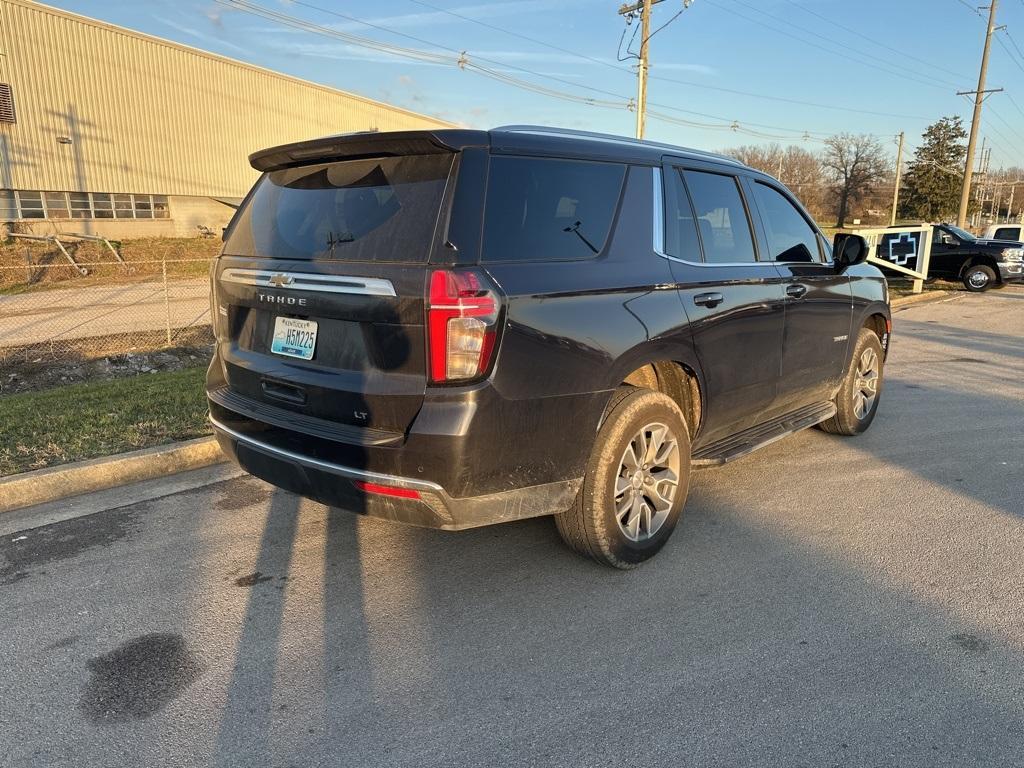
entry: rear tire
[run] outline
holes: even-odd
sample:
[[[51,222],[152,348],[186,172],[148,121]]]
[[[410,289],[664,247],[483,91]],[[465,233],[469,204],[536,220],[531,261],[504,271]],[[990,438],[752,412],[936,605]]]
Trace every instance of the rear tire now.
[[[831,434],[856,435],[867,430],[876,414],[882,387],[884,360],[884,355],[879,337],[871,330],[863,327],[859,332],[848,369],[834,400],[837,410],[835,415],[819,425],[822,430]]]
[[[989,266],[982,264],[976,264],[967,268],[962,277],[962,281],[966,289],[971,292],[982,292],[988,289],[997,283],[997,277],[995,271]]]
[[[581,489],[572,508],[555,516],[556,526],[565,543],[577,552],[618,569],[632,569],[653,556],[663,547],[678,522],[687,494],[691,458],[689,433],[684,415],[677,404],[663,392],[623,386],[612,397],[589,460]]]

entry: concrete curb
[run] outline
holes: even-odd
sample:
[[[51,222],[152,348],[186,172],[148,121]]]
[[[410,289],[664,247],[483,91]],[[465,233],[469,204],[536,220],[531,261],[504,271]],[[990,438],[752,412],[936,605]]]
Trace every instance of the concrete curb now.
[[[963,295],[958,291],[928,291],[917,294],[895,298],[891,300],[891,306],[893,310],[897,310],[907,307],[920,304],[925,304],[957,298]]]
[[[34,505],[204,467],[227,461],[214,437],[205,437],[136,451],[27,472],[0,479],[0,513],[12,511]]]

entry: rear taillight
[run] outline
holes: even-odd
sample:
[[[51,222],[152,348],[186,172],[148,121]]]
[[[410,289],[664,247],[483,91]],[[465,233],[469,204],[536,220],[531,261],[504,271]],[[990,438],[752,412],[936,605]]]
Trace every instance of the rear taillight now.
[[[486,287],[483,279],[476,272],[468,271],[436,270],[431,274],[428,289],[427,322],[429,372],[432,383],[447,383],[474,379],[486,373],[490,363],[496,339],[499,304],[496,292]]]

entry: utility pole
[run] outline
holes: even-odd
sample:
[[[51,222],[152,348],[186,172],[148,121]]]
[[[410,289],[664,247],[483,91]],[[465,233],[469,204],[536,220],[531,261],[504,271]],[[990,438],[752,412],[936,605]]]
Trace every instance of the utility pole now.
[[[1007,210],[1007,215],[1004,223],[1011,223],[1011,220],[1013,212],[1013,205],[1016,185],[1014,183],[1011,188]]]
[[[892,207],[890,222],[890,226],[894,226],[896,222],[901,176],[901,166],[904,147],[905,133],[901,131],[898,138],[898,149],[895,173],[895,184]]]
[[[624,4],[618,11],[619,15],[630,16],[639,12],[641,20],[641,39],[637,74],[638,76],[636,107],[636,138],[642,139],[645,133],[646,111],[647,81],[649,65],[649,59],[648,55],[652,6],[664,0],[640,0],[636,2]]]
[[[974,155],[980,123],[982,103],[986,94],[1003,90],[1001,88],[985,91],[985,86],[991,43],[995,28],[995,23],[998,0],[990,0],[989,18],[977,88],[974,92],[960,92],[956,95],[974,95],[974,107],[968,146],[958,219],[958,226],[962,227],[966,225],[969,206],[974,160]]]

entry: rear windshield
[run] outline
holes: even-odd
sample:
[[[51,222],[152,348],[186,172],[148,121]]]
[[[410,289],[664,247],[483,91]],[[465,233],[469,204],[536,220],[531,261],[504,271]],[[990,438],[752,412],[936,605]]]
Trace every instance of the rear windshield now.
[[[625,173],[625,165],[610,163],[526,157],[493,157],[491,163],[485,209],[483,248],[483,260],[489,262],[512,261],[547,261],[591,258],[603,250],[617,208]]]
[[[344,161],[290,168],[266,173],[258,182],[248,202],[229,231],[224,251],[228,255],[265,258],[383,262],[426,262],[454,154],[431,154]]]

